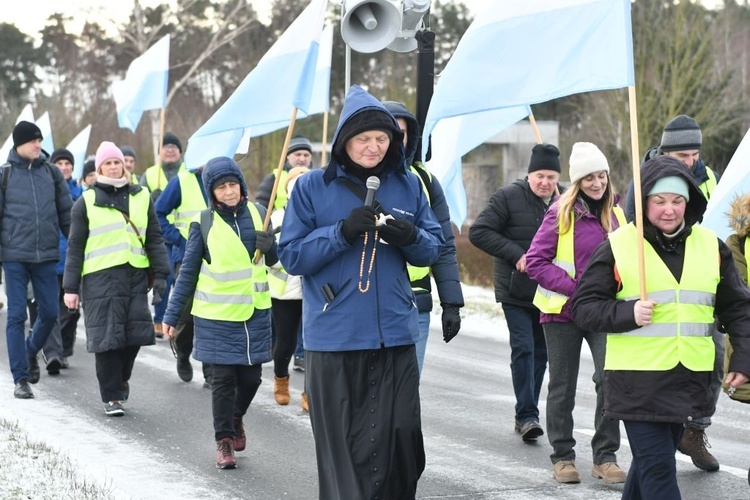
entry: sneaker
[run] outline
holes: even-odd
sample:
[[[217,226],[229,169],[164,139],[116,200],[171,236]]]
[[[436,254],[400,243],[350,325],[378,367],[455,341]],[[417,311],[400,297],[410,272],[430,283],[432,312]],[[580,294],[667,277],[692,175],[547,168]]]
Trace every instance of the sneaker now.
[[[212,376],[208,375],[210,376],[206,376],[203,383],[203,388],[206,389],[211,389],[212,385]]]
[[[678,446],[678,451],[691,457],[693,464],[700,469],[707,471],[718,471],[720,467],[719,463],[713,455],[706,449],[711,447],[704,430],[687,427]]]
[[[124,416],[125,412],[120,401],[111,401],[104,404],[105,415],[112,417],[119,417]]]
[[[155,321],[154,325],[154,329],[155,337],[160,339],[164,337],[162,323],[156,323]]]
[[[234,416],[233,418],[235,434],[233,441],[233,449],[236,451],[243,451],[246,447],[246,436],[243,423],[241,416]]]
[[[68,358],[64,356],[60,360],[60,368],[63,369],[68,369],[69,367],[69,363]]]
[[[290,401],[289,384],[289,376],[280,378],[278,377],[274,377],[274,396],[277,404],[282,405],[288,405]]]
[[[59,375],[62,364],[59,358],[53,358],[48,361],[46,365],[46,369],[49,375]]]
[[[293,370],[295,371],[304,372],[305,370],[305,362],[303,357],[295,356],[294,359],[293,366]]]
[[[627,476],[627,472],[620,468],[616,462],[605,462],[598,465],[594,465],[592,469],[592,477],[603,480],[605,484],[614,484],[625,483]]]
[[[181,354],[178,354],[177,359],[177,371],[178,375],[182,381],[186,382],[190,382],[193,377],[193,368],[190,359],[189,355],[185,356]]]
[[[517,420],[515,423],[515,432],[520,434],[524,442],[534,442],[538,438],[544,435],[544,431],[537,421],[531,420],[521,425]]]
[[[28,356],[28,372],[30,377],[28,382],[35,385],[39,381],[40,377],[40,367],[38,361],[37,356]]]
[[[554,463],[553,478],[560,483],[580,483],[580,477],[573,460],[561,460]]]
[[[233,438],[225,438],[217,441],[216,459],[216,467],[222,469],[234,469],[236,466],[236,460],[234,456],[233,443]]]
[[[305,413],[309,413],[309,406],[308,399],[305,392],[302,392],[301,399],[301,404],[302,408]]]
[[[22,380],[15,385],[14,393],[14,397],[20,399],[30,399],[34,398],[34,395],[26,380]]]

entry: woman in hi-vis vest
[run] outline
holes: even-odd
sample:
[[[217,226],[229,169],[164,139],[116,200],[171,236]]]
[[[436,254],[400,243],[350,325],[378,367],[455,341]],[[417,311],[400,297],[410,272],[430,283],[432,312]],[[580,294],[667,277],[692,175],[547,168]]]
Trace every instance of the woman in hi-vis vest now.
[[[714,412],[715,400],[710,389],[715,360],[715,348],[712,336],[715,317],[727,331],[734,349],[724,381],[734,389],[746,382],[750,373],[750,292],[738,273],[729,248],[709,229],[698,225],[707,204],[695,179],[679,160],[663,155],[646,162],[641,171],[643,206],[643,245],[646,300],[640,300],[637,227],[631,223],[615,232],[595,251],[572,299],[572,310],[575,321],[582,328],[607,332],[604,391],[604,417],[620,419],[624,423],[633,457],[622,498],[672,500],[681,498],[677,482],[675,453],[685,430],[683,425]]]
[[[572,320],[569,301],[594,249],[614,230],[625,223],[624,213],[616,204],[618,199],[609,180],[609,165],[603,153],[592,143],[580,142],[573,145],[569,165],[571,185],[549,209],[527,252],[526,261],[528,275],[539,284],[534,303],[541,311],[540,318],[545,334],[548,349],[549,379],[546,413],[547,434],[552,448],[553,478],[562,483],[580,483],[580,477],[575,464],[575,445],[573,416],[582,343],[586,341],[591,351],[595,366],[594,380],[597,402],[594,417],[595,432],[591,442],[593,457],[592,476],[609,484],[625,482],[626,472],[617,465],[616,454],[620,444],[619,422],[602,416],[603,393],[602,389],[606,336],[602,331],[581,329]]]
[[[75,202],[71,212],[71,224],[63,279],[64,301],[69,310],[83,306],[87,351],[95,354],[97,378],[105,412],[108,416],[124,416],[123,403],[127,402],[130,392],[129,382],[139,347],[155,344],[151,315],[148,302],[149,270],[154,274],[153,302],[158,304],[166,287],[166,278],[169,273],[168,259],[154,207],[148,192],[145,188],[130,183],[130,174],[125,170],[123,154],[113,142],[102,142],[97,151],[95,161],[97,176],[95,183]]]
[[[227,157],[217,157],[208,161],[202,175],[209,206],[191,222],[183,262],[163,320],[165,335],[174,338],[175,328],[189,299],[193,298],[191,310],[194,318],[193,358],[212,365],[213,375],[211,381],[213,422],[216,445],[215,464],[220,469],[234,469],[237,464],[234,452],[245,450],[246,440],[243,419],[261,383],[262,364],[271,360],[271,299],[265,264],[271,265],[278,260],[275,239],[271,233],[262,230],[266,209],[259,204],[248,201],[248,190],[243,176],[235,161]],[[255,262],[256,249],[264,255]]]

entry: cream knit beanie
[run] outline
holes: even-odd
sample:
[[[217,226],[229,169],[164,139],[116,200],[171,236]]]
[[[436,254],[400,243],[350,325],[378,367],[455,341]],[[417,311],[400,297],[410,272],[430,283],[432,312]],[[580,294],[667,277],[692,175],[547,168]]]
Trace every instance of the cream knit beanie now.
[[[586,142],[576,142],[573,146],[569,162],[569,172],[571,184],[574,184],[581,179],[593,173],[603,171],[609,173],[609,166],[606,158],[599,148],[592,143]]]

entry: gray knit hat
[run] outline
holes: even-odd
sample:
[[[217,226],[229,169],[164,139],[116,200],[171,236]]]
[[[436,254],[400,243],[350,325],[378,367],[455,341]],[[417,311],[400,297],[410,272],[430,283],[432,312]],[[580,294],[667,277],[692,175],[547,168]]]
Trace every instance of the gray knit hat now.
[[[301,136],[297,136],[291,139],[287,151],[287,155],[300,150],[306,150],[312,154],[312,145],[310,141],[305,137]]]
[[[685,115],[679,115],[666,124],[663,131],[660,147],[660,151],[664,152],[701,149],[702,143],[702,133],[698,124],[692,117]]]

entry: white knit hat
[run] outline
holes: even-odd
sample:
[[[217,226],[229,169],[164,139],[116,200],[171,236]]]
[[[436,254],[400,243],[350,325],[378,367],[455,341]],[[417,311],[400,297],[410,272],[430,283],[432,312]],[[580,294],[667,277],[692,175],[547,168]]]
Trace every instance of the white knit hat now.
[[[603,171],[609,173],[609,166],[606,158],[599,148],[592,143],[586,142],[576,142],[573,146],[569,162],[569,172],[571,184],[575,184],[579,180],[593,173]]]

